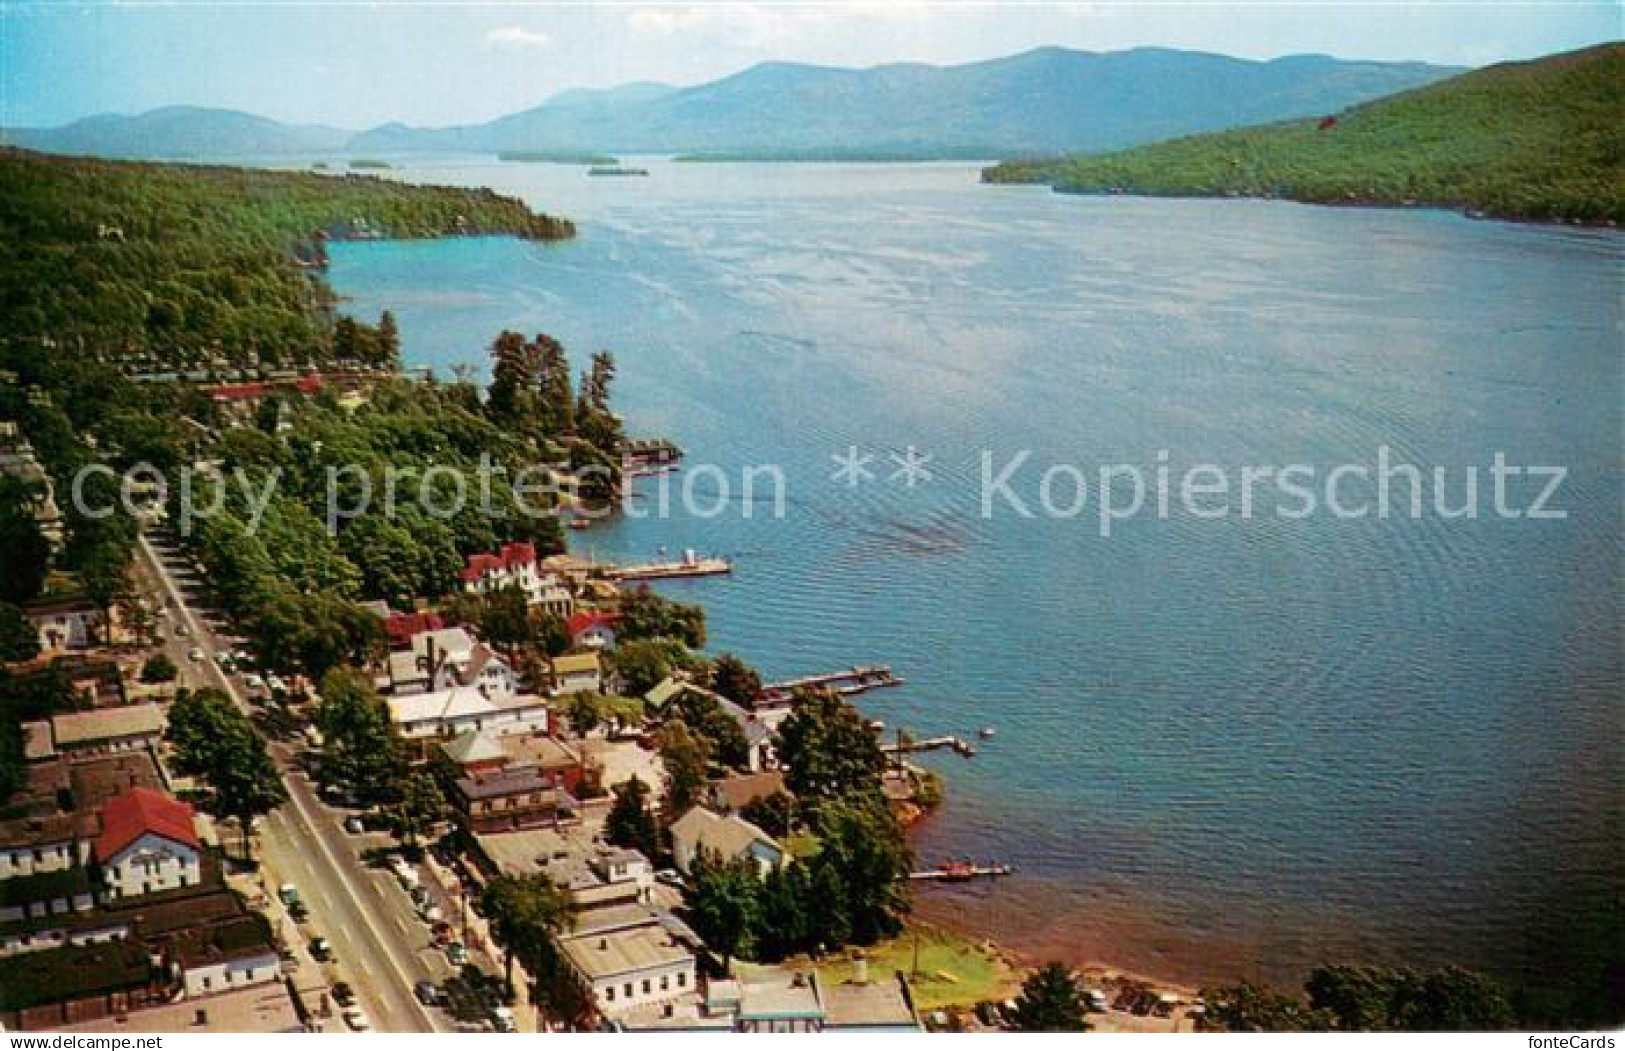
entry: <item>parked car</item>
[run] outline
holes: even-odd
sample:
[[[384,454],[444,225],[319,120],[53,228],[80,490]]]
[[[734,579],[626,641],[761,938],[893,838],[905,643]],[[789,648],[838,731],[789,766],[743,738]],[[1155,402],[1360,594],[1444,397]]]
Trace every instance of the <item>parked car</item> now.
[[[492,1009],[492,1018],[496,1032],[511,1033],[517,1032],[514,1015],[511,1009],[505,1006],[499,1006]]]
[[[443,922],[444,918],[443,910],[437,905],[430,904],[421,909],[421,915],[424,920],[432,925],[439,922]]]
[[[344,1021],[352,1031],[362,1032],[371,1031],[370,1020],[363,1010],[358,1007],[351,1007],[343,1012]]]
[[[309,944],[311,955],[319,962],[327,963],[332,962],[334,958],[331,946],[325,937],[317,936],[312,938]]]
[[[292,906],[294,902],[299,901],[299,894],[296,885],[291,882],[285,882],[279,887],[278,894],[279,898],[285,906]]]
[[[350,816],[345,820],[344,825],[346,831],[353,835],[359,835],[365,833],[365,827],[362,819],[358,816]]]
[[[198,647],[192,647],[188,653],[188,659],[193,662],[201,662],[204,658],[204,653],[202,649]]]
[[[469,956],[465,947],[460,941],[453,941],[446,948],[447,959],[455,967],[461,968],[469,963]]]
[[[404,890],[409,890],[421,886],[421,881],[415,866],[400,856],[396,856],[391,859],[390,866]]]
[[[189,629],[185,623],[177,620],[174,630],[176,635],[184,637],[189,635],[190,633]]]
[[[414,992],[418,1000],[426,1006],[434,1006],[440,1002],[439,990],[433,982],[426,980],[419,980],[414,987]]]
[[[341,981],[336,983],[332,987],[332,993],[334,1001],[345,1008],[355,1005],[356,999],[353,988],[347,983]]]
[[[442,947],[450,943],[453,937],[453,930],[449,922],[443,920],[432,922],[431,933],[434,944]]]

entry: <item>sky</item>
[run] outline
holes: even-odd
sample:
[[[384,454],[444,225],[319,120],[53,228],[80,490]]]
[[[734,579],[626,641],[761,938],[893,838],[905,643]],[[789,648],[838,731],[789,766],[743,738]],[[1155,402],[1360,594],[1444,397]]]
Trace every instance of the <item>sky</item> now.
[[[1622,37],[1622,0],[1493,3],[1254,0],[1250,3],[1208,2],[976,3],[925,0],[658,4],[621,0],[546,3],[480,0],[134,0],[78,3],[67,0],[0,0],[0,126],[53,126],[96,113],[135,113],[174,103],[239,109],[286,121],[363,128],[394,121],[423,126],[478,122],[533,106],[566,88],[649,80],[690,85],[730,74],[769,59],[857,67],[907,60],[951,65],[1051,45],[1098,51],[1158,45],[1260,58],[1309,52],[1347,57],[1476,66],[1575,48]]]

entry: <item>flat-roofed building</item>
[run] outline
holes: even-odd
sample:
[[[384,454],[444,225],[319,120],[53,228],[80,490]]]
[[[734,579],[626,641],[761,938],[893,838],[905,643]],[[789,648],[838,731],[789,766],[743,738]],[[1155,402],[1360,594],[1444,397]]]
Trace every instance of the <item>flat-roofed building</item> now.
[[[568,936],[558,940],[562,955],[581,980],[592,989],[599,1012],[609,1019],[632,1008],[675,1000],[693,992],[696,987],[695,955],[664,927],[655,922],[626,929]]]
[[[149,703],[58,714],[51,719],[53,741],[56,752],[74,758],[79,758],[150,749],[157,745],[166,725],[166,719],[159,705]]]

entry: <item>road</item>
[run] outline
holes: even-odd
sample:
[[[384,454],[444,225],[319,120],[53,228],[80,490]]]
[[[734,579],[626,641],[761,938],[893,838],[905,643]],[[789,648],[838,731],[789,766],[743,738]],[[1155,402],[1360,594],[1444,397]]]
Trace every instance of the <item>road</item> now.
[[[259,823],[260,858],[274,887],[283,882],[295,882],[311,914],[305,930],[328,938],[338,962],[330,968],[351,985],[376,1029],[388,1032],[452,1032],[450,1019],[417,1001],[412,987],[420,978],[441,981],[453,971],[442,953],[431,948],[428,928],[416,916],[411,900],[387,870],[372,869],[361,859],[361,850],[384,843],[382,837],[349,835],[342,827],[342,816],[321,803],[307,777],[295,767],[293,749],[275,742],[270,749],[287,785],[290,801]],[[214,658],[229,646],[197,602],[198,582],[182,555],[143,534],[137,576],[152,585],[168,610],[166,650],[182,669],[183,681],[193,685],[210,685],[224,690],[247,713],[253,710],[236,683],[222,672]],[[187,659],[193,648],[203,651],[201,661]],[[187,635],[181,636],[174,625],[186,624]]]

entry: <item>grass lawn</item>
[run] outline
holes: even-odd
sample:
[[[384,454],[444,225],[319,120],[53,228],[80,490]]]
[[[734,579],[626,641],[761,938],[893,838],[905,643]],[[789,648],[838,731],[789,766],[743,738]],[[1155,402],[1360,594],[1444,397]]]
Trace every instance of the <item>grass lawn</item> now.
[[[864,949],[872,979],[902,971],[909,979],[916,1006],[922,1013],[950,1006],[970,1006],[984,1000],[1002,1000],[1019,992],[1020,978],[1016,971],[982,944],[917,922],[897,939]],[[846,981],[852,974],[850,951],[819,964],[820,980],[827,984]],[[916,938],[918,942],[918,973],[914,971]]]

